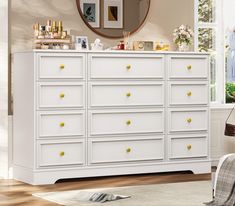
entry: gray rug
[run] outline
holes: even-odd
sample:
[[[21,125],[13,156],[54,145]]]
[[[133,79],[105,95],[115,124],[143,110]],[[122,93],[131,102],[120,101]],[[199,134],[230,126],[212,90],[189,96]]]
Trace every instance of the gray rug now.
[[[133,186],[127,187],[105,188],[94,189],[84,190],[77,190],[60,192],[38,193],[32,195],[39,197],[52,202],[57,203],[61,205],[72,206],[137,206],[203,206],[203,202],[207,202],[211,200],[212,195],[211,182],[209,181],[197,181],[193,182],[174,183],[166,184],[157,184],[151,185]],[[87,200],[87,196],[96,192],[101,192],[118,195],[131,196],[131,197],[127,199],[123,199],[115,201],[103,203],[95,203]]]

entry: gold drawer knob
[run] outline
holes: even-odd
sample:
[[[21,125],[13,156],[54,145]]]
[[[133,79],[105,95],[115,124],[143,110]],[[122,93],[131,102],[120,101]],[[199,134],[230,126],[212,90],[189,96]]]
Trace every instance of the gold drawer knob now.
[[[187,149],[190,150],[192,149],[192,145],[190,143],[188,146],[187,144]]]
[[[192,96],[192,92],[191,91],[187,93],[188,98],[189,97]]]
[[[127,148],[126,151],[128,153],[132,152],[131,151],[131,148]]]
[[[125,123],[128,125],[131,125],[131,120],[129,120]]]
[[[187,68],[189,70],[193,69],[192,68],[192,65],[188,65]]]
[[[62,71],[65,67],[65,65],[63,64],[62,65],[61,63],[60,68]]]
[[[63,93],[62,94],[61,92],[60,97],[62,100],[65,96],[65,94]]]
[[[131,65],[127,65],[126,68],[128,70],[132,69],[131,68]]]
[[[59,155],[62,157],[66,154],[65,153],[64,151],[61,151]]]
[[[188,118],[187,121],[189,123],[193,122],[192,121],[192,118]]]
[[[62,121],[60,124],[60,127],[64,127],[65,125],[64,121],[63,123]]]
[[[131,97],[131,93],[129,91],[126,95],[126,97]]]

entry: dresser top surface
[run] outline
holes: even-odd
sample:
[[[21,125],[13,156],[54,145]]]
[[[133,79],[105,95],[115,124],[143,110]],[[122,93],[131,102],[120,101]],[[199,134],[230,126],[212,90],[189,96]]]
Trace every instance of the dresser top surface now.
[[[188,52],[170,51],[136,51],[114,50],[106,50],[100,51],[88,50],[84,51],[74,50],[47,50],[37,49],[39,50],[34,49],[36,50],[22,51],[18,52],[14,52],[15,54],[18,53],[88,53],[105,54],[170,54],[175,55],[179,54],[188,55],[209,55],[209,53],[203,52],[196,52],[192,51]]]

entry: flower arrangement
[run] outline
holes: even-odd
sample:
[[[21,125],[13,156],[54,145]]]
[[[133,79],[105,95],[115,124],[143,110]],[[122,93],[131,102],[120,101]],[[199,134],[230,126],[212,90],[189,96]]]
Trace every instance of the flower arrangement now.
[[[173,40],[175,44],[179,46],[179,45],[183,44],[190,45],[192,44],[193,32],[190,28],[189,26],[181,25],[181,26],[175,29],[173,34],[174,38]]]

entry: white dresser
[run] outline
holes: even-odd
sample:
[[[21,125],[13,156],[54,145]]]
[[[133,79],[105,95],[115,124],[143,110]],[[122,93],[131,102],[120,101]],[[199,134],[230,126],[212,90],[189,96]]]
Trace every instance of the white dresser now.
[[[188,53],[126,52],[88,52],[35,50],[31,52],[16,53],[13,60],[14,102],[14,135],[13,148],[14,178],[32,184],[50,184],[55,182],[59,179],[69,178],[99,176],[145,173],[190,170],[196,173],[209,173],[211,165],[210,159],[209,116],[209,63],[207,54]]]

